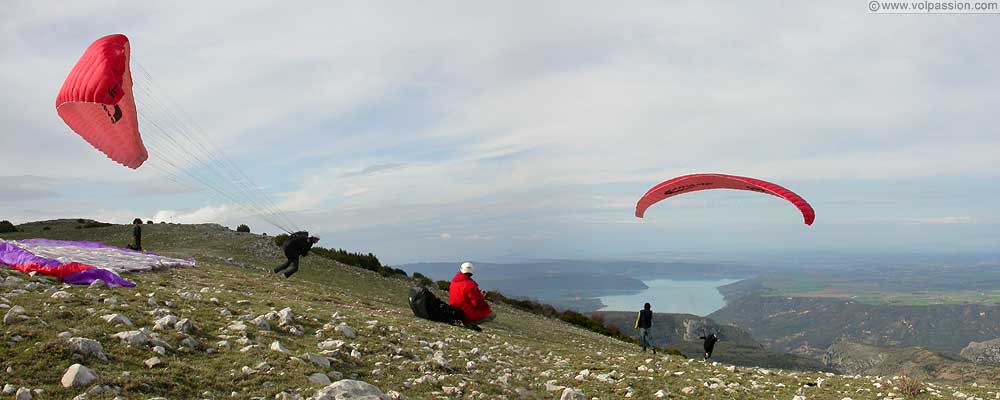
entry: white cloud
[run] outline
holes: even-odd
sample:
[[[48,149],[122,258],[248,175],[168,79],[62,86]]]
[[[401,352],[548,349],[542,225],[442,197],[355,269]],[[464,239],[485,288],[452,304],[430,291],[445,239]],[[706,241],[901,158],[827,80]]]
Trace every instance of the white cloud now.
[[[580,224],[631,225],[635,198],[645,189],[671,176],[695,172],[723,172],[777,180],[793,189],[822,181],[843,189],[859,180],[998,179],[1000,136],[994,118],[1000,77],[991,72],[1000,60],[988,43],[1000,30],[995,24],[951,16],[868,18],[866,11],[832,3],[714,5],[698,2],[579,3],[575,2],[441,3],[403,4],[308,2],[292,7],[264,2],[160,3],[115,7],[84,1],[62,8],[36,1],[12,4],[0,18],[0,89],[1,148],[19,149],[6,154],[2,176],[37,175],[99,182],[114,188],[145,186],[143,204],[126,208],[161,210],[165,217],[194,222],[238,218],[234,208],[174,203],[175,190],[165,187],[151,171],[130,171],[108,161],[70,131],[56,118],[52,101],[66,73],[91,39],[119,31],[131,36],[134,59],[152,72],[157,91],[179,105],[294,217],[332,233],[357,234],[383,229],[418,238],[440,238],[441,232],[482,243],[532,236],[544,229],[548,244]],[[695,209],[755,205],[758,201],[715,198],[676,199],[668,207]],[[21,198],[53,196],[93,200],[95,194],[41,185],[18,192]],[[933,212],[943,215],[965,212],[937,204]],[[838,203],[822,214],[854,212]],[[835,204],[800,193],[830,208]],[[983,198],[965,194],[974,206]]]
[[[153,220],[157,222],[164,221],[162,222],[193,224],[208,223],[220,223],[231,220],[240,215],[235,208],[227,205],[222,205],[218,206],[208,206],[193,210],[186,211],[168,210],[161,210],[155,213]]]

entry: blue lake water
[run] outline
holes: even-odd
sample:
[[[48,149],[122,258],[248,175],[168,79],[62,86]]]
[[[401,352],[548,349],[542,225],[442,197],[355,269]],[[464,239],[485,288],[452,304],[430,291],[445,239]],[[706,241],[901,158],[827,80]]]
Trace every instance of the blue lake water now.
[[[606,306],[599,311],[636,311],[642,308],[644,303],[649,302],[654,312],[673,313],[687,313],[702,316],[709,314],[723,307],[725,302],[723,297],[716,288],[739,281],[739,279],[701,280],[684,280],[656,279],[644,281],[648,288],[636,293],[599,297]]]

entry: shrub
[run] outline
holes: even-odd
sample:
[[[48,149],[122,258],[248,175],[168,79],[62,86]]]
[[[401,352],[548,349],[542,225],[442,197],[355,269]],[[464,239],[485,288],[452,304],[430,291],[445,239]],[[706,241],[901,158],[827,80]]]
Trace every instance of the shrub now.
[[[41,230],[45,231],[49,231],[51,228],[47,226],[46,226]]]
[[[276,246],[281,247],[283,246],[284,242],[288,239],[289,235],[283,233],[276,236],[274,236],[273,240]]]
[[[151,220],[147,220],[146,223],[146,224],[150,224],[151,225],[155,223]]]
[[[687,357],[683,352],[676,348],[667,348],[664,352],[669,355],[674,356],[680,357],[681,358],[686,359]]]
[[[349,252],[342,249],[328,249],[320,247],[314,247],[313,252],[319,255],[347,265],[355,266],[376,272],[379,272],[383,266],[375,255],[371,253],[366,254]]]
[[[9,233],[16,232],[19,230],[12,223],[6,220],[2,220],[4,221],[0,221],[0,233]]]
[[[85,224],[86,222],[86,220],[84,219],[78,219],[75,221],[79,224]]]
[[[917,398],[923,391],[924,384],[919,380],[904,376],[896,380],[896,385],[899,389],[900,393],[902,394],[907,398]]]
[[[485,293],[485,297],[489,302],[508,304],[515,308],[538,315],[550,318],[554,318],[558,317],[559,313],[555,308],[550,305],[537,302],[532,300],[508,298],[501,293],[496,291],[488,291]]]
[[[249,226],[245,224],[241,224],[237,227],[236,232],[250,233],[251,231]]]
[[[424,286],[431,287],[435,285],[434,281],[424,275],[420,273],[413,273],[413,279],[416,280],[419,285]]]
[[[441,280],[443,281],[437,281],[436,284],[438,288],[439,289],[448,292],[450,287],[450,282]]]

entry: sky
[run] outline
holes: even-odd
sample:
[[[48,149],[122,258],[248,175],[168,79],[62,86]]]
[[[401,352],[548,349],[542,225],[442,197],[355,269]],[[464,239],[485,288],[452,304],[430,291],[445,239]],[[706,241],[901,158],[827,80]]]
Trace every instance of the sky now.
[[[14,2],[0,16],[0,188],[0,217],[17,223],[65,217],[129,223],[135,216],[154,221],[246,223],[256,232],[279,233],[278,229],[203,189],[182,187],[150,168],[127,169],[107,159],[70,130],[55,113],[54,99],[67,74],[89,43],[105,34],[122,33],[130,38],[133,70],[149,71],[152,98],[169,99],[298,226],[322,237],[321,245],[375,253],[384,263],[545,258],[668,258],[774,252],[988,252],[1000,248],[1000,220],[995,203],[1000,194],[1000,72],[998,15],[888,15],[867,13],[867,2],[580,2],[338,2],[82,2]],[[807,228],[791,204],[751,192],[709,191],[678,197],[652,207],[642,220],[633,217],[635,202],[649,187],[675,176],[703,171],[751,176],[779,183],[806,198],[817,211],[816,224]]]

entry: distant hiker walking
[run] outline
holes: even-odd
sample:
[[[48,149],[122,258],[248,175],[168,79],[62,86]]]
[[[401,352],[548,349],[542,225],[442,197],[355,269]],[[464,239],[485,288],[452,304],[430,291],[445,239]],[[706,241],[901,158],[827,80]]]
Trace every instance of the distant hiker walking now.
[[[638,330],[643,352],[647,351],[647,347],[651,348],[653,353],[656,354],[656,348],[652,345],[650,329],[652,322],[653,313],[652,312],[650,303],[645,303],[643,309],[639,311],[636,319],[634,328]]]
[[[708,360],[711,356],[714,349],[715,343],[719,340],[718,336],[714,333],[704,336],[698,338],[704,340],[704,352],[705,350],[704,360]]]
[[[283,245],[284,253],[287,259],[285,263],[273,269],[272,273],[278,273],[287,269],[282,276],[286,279],[298,271],[299,263],[299,256],[303,257],[307,256],[313,245],[320,240],[319,237],[309,236],[308,232],[301,231],[291,234],[286,240]]]
[[[486,301],[478,285],[472,278],[474,270],[474,265],[469,262],[464,262],[460,267],[459,272],[454,276],[449,288],[449,301],[450,305],[462,311],[464,315],[463,318],[463,323],[466,327],[477,331],[481,331],[478,325],[495,319],[495,315]]]
[[[142,251],[141,240],[141,234],[143,221],[141,219],[137,218],[133,220],[133,232],[134,244],[127,245],[127,248],[138,251]]]

